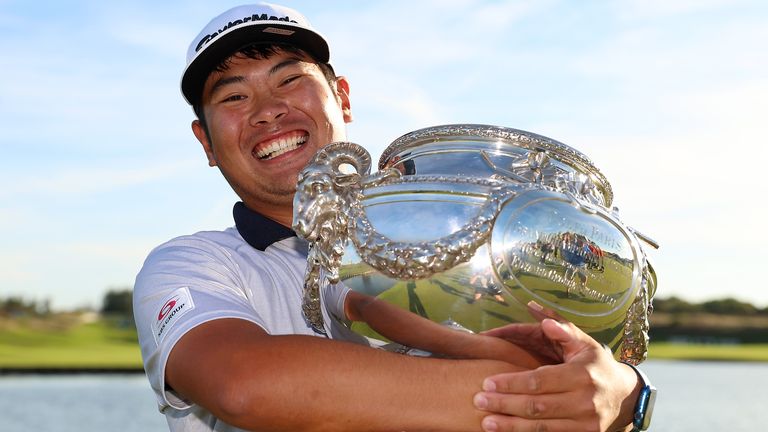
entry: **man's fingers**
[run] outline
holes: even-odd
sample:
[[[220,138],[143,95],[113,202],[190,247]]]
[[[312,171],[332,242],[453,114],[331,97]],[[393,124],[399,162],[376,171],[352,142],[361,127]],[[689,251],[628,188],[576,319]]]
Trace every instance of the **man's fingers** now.
[[[548,338],[544,334],[540,323],[516,323],[488,330],[480,333],[484,335],[503,339],[513,343],[528,351],[538,359],[542,364],[553,364],[562,362],[561,348],[557,346]]]
[[[482,429],[487,432],[567,432],[592,431],[599,432],[599,428],[592,428],[589,426],[573,420],[565,419],[532,420],[521,418],[491,415],[484,418],[481,424]]]
[[[559,321],[567,321],[555,311],[549,308],[545,308],[535,301],[532,300],[527,303],[527,310],[533,317],[539,321],[549,318]]]
[[[479,409],[494,413],[485,417],[482,424],[484,431],[549,431],[553,432],[560,431],[600,431],[600,420],[596,413],[595,407],[588,395],[580,392],[540,395],[508,395],[482,392],[475,395],[474,400],[475,406]]]
[[[558,393],[577,388],[588,387],[592,385],[591,377],[585,369],[571,366],[566,364],[544,366],[528,371],[499,374],[486,378],[483,383],[483,391],[513,394],[532,394]]]
[[[543,418],[567,418],[572,417],[580,412],[585,412],[583,408],[570,403],[571,398],[563,394],[547,395],[518,395],[481,392],[476,394],[473,400],[476,408],[495,413],[532,419]]]

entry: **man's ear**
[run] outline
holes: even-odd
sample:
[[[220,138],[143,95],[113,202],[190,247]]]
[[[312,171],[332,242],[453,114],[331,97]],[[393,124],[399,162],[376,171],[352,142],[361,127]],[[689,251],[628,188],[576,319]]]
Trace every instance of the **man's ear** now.
[[[194,120],[191,125],[193,133],[197,139],[201,144],[206,154],[208,160],[209,166],[213,167],[217,165],[214,153],[207,133],[202,125],[199,120]]]
[[[347,124],[353,120],[351,110],[351,106],[349,94],[350,91],[349,84],[345,77],[339,76],[336,80],[336,90],[341,106],[344,117],[344,120]]]

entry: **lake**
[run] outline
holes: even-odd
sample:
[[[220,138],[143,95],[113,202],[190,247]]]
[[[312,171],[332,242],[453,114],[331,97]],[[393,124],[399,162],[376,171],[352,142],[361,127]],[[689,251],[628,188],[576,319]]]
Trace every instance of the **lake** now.
[[[81,432],[116,430],[123,432],[167,431],[164,417],[157,411],[151,389],[143,375],[71,375],[67,376],[0,376],[0,431]],[[768,364],[703,362],[647,361],[643,367],[659,390],[652,431],[676,432],[713,431],[733,432],[765,430],[765,425],[768,421]]]

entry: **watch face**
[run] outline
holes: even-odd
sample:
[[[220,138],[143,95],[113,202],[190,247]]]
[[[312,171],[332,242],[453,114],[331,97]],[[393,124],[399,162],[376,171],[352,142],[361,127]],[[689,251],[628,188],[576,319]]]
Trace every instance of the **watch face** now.
[[[655,388],[651,386],[647,386],[643,389],[643,393],[647,393],[647,400],[644,409],[642,425],[641,430],[646,430],[649,428],[650,424],[655,403],[656,396],[657,392]]]

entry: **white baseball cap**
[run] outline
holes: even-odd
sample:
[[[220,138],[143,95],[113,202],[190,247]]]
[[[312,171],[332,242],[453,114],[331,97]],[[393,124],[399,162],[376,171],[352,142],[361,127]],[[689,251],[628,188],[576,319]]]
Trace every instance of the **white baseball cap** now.
[[[322,63],[328,63],[330,58],[329,47],[324,37],[312,28],[307,19],[294,9],[267,3],[260,3],[234,7],[211,20],[189,46],[186,59],[186,65],[181,82],[181,90],[186,101],[191,104],[200,97],[199,93],[210,72],[222,61],[242,48],[252,43],[285,43],[301,49]]]

